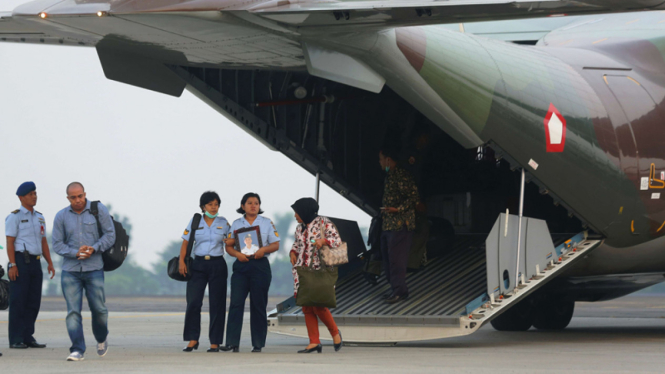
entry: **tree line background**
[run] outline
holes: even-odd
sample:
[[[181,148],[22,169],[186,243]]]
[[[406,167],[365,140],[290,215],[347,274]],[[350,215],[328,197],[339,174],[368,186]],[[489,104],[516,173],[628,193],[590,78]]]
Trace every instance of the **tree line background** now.
[[[133,252],[139,250],[131,247],[132,225],[128,217],[114,213],[110,204],[109,210],[116,220],[122,223],[130,238],[129,255],[121,267],[114,271],[105,273],[105,290],[107,295],[114,296],[176,296],[185,295],[186,283],[175,281],[169,278],[166,272],[168,261],[179,254],[182,241],[178,240],[171,241],[159,254],[158,260],[148,268],[139,265],[134,259]],[[296,222],[291,212],[285,212],[272,217],[276,228],[282,240],[279,251],[270,256],[272,279],[269,296],[291,296],[293,292],[293,280],[288,253],[293,242]],[[61,295],[60,276],[62,257],[51,251],[57,277],[44,283],[44,294],[48,296]],[[665,294],[665,282],[647,288],[638,292],[644,294]],[[230,289],[230,279],[235,258],[228,256],[224,256],[227,262],[229,278],[228,284]],[[366,243],[368,229],[362,226],[360,230]],[[43,270],[46,275],[46,261],[42,261]]]
[[[132,248],[131,244],[132,230],[132,225],[129,218],[114,212],[112,206],[107,205],[111,215],[122,224],[130,237],[129,255],[121,267],[114,271],[105,273],[105,294],[112,296],[170,296],[185,295],[186,283],[175,281],[169,278],[166,272],[168,261],[179,254],[182,240],[174,240],[159,252],[158,260],[146,268],[138,264],[134,259],[133,252],[141,249]],[[270,255],[272,278],[269,294],[271,296],[289,296],[293,294],[293,280],[288,253],[294,240],[296,222],[291,212],[285,212],[271,217],[276,228],[280,235],[281,243],[279,251]],[[59,277],[61,269],[62,257],[51,250],[57,277],[45,283],[44,292],[46,296],[62,295]],[[228,267],[229,281],[229,289],[233,263],[236,259],[227,255],[225,257]],[[361,232],[365,237],[368,228],[361,228]],[[46,275],[46,262],[42,261],[44,271]]]

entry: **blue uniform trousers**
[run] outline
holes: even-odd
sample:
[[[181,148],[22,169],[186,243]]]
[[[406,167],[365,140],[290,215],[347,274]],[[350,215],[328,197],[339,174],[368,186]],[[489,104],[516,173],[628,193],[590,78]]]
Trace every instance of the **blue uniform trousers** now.
[[[40,309],[41,301],[43,274],[41,267],[41,263],[36,256],[30,256],[30,263],[26,263],[24,252],[16,252],[15,259],[19,274],[15,281],[10,281],[9,316],[8,332],[10,344],[26,343],[31,343],[35,341],[33,335],[35,331],[35,323]]]
[[[265,257],[260,259],[246,262],[235,261],[233,265],[233,274],[231,280],[231,298],[229,310],[228,327],[226,341],[226,346],[239,346],[242,328],[245,303],[248,293],[250,297],[250,323],[252,346],[261,348],[265,346],[267,331],[267,310],[268,293],[272,277],[269,260]]]
[[[189,271],[193,275],[187,283],[186,295],[187,305],[183,337],[183,341],[199,341],[201,329],[201,311],[206,285],[209,289],[209,313],[210,317],[209,334],[210,344],[222,345],[224,334],[226,311],[227,285],[228,271],[226,262],[222,256],[212,257],[208,260],[200,256],[196,256]]]

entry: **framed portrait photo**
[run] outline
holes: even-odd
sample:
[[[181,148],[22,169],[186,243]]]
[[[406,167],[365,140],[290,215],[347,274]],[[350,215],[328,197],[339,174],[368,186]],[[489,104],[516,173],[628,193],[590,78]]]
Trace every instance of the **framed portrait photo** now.
[[[236,245],[236,249],[247,256],[253,256],[263,245],[260,230],[258,226],[256,227],[244,228],[234,231],[234,236]]]

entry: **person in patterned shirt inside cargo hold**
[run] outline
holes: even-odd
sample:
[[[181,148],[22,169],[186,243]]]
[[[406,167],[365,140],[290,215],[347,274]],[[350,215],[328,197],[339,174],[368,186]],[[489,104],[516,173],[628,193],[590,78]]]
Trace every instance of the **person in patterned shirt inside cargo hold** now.
[[[382,147],[379,153],[379,162],[382,168],[386,173],[384,192],[381,209],[383,221],[381,240],[381,250],[387,279],[391,286],[391,292],[385,295],[387,303],[393,304],[408,298],[408,289],[405,281],[408,258],[416,223],[415,218],[415,208],[418,201],[418,194],[417,187],[411,175],[405,170],[396,165],[397,151],[390,147]]]

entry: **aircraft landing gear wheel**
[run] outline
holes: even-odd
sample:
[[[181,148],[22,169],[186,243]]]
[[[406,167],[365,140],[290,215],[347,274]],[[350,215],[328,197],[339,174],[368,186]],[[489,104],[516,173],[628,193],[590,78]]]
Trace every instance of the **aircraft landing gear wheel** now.
[[[541,302],[537,304],[537,308],[533,325],[536,328],[540,330],[562,330],[566,328],[572,319],[575,303],[574,301],[569,301],[555,300],[549,301],[541,300]]]
[[[491,321],[491,325],[498,331],[527,331],[532,325],[535,319],[533,302],[532,298],[526,298],[496,318]]]

